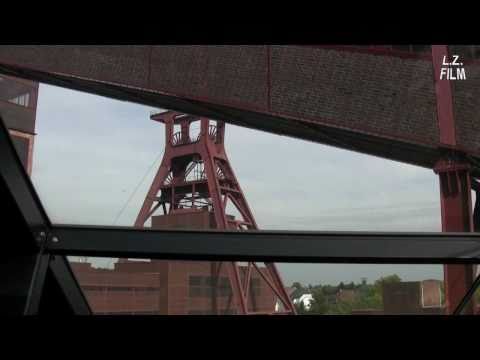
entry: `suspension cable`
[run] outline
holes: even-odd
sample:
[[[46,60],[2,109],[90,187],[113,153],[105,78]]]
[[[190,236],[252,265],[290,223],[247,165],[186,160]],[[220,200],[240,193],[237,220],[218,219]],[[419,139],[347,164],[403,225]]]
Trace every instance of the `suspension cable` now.
[[[161,152],[149,167],[138,184],[136,186],[124,205],[120,210],[114,220],[113,225],[116,225],[117,222],[123,213],[134,196],[140,187],[141,185],[145,180],[147,176],[150,172],[154,166],[161,157],[163,154],[163,152]]]

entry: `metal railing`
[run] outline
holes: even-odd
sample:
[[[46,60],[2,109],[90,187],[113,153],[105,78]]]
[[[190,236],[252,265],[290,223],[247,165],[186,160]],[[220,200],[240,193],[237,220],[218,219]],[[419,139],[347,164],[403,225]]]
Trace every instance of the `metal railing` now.
[[[178,132],[174,133],[171,139],[171,145],[173,146],[177,146],[189,144],[197,142],[201,139],[202,133],[201,131],[193,141],[189,135],[185,136],[182,136],[182,131],[176,131]],[[208,134],[209,138],[215,141],[217,140],[217,127],[214,125],[209,125]]]

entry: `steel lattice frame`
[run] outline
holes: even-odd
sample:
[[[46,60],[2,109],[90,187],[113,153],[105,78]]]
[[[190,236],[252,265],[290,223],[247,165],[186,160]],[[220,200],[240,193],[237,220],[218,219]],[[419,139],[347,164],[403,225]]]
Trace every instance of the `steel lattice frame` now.
[[[475,233],[462,233],[473,230],[470,196],[470,174],[479,175],[478,168],[469,164],[464,155],[451,148],[455,146],[455,121],[452,110],[452,94],[449,82],[438,80],[435,75],[435,86],[440,135],[444,156],[439,161],[437,155],[422,150],[426,160],[423,166],[431,166],[431,159],[437,158],[435,170],[440,175],[443,231],[447,234],[337,233],[300,232],[253,232],[237,233],[223,232],[147,231],[137,229],[59,226],[51,224],[28,177],[20,163],[3,122],[0,137],[0,168],[2,179],[2,188],[15,202],[25,225],[29,228],[31,238],[18,240],[34,257],[27,262],[31,273],[24,269],[18,270],[31,274],[25,282],[29,284],[23,313],[37,313],[48,282],[52,285],[51,278],[62,290],[64,300],[75,313],[89,313],[89,308],[69,268],[65,255],[92,255],[223,261],[269,261],[375,263],[439,263],[460,265],[447,269],[446,281],[452,285],[453,292],[449,304],[449,312],[458,313],[466,306],[479,283],[478,277],[470,287],[472,269],[464,265],[478,264],[479,260],[480,244],[479,235]],[[239,125],[247,124],[246,114],[253,119],[262,118],[268,121],[273,120],[246,109],[242,110],[171,97],[160,93],[154,101],[151,95],[134,89],[122,90],[110,84],[99,84],[83,79],[73,79],[61,74],[48,74],[2,63],[1,72],[114,97],[147,103],[172,103],[171,107],[180,111],[222,119],[233,117]],[[443,55],[448,55],[448,46],[434,44],[432,48],[434,75],[438,73],[440,64],[436,61]],[[414,154],[421,149],[404,147],[403,152]],[[304,132],[296,135],[309,139],[311,135]],[[243,237],[241,243],[233,240],[239,236]],[[167,234],[165,241],[155,241]],[[194,237],[203,241],[190,241]],[[405,241],[409,241],[409,247],[405,247]]]
[[[21,306],[23,315],[40,313],[40,302],[51,290],[45,286],[48,271],[52,272],[66,298],[61,299],[74,314],[90,314],[90,309],[65,257],[69,255],[78,256],[121,257],[175,260],[238,261],[313,263],[347,263],[444,264],[480,264],[480,233],[406,233],[256,231],[249,232],[221,231],[153,230],[118,227],[51,225],[28,176],[20,162],[3,121],[0,126],[0,172],[3,188],[9,192],[17,205],[29,235],[22,238],[17,238],[15,244],[22,252],[35,254],[35,266],[29,279],[29,291]],[[455,313],[460,313],[480,284],[477,279],[462,300]]]
[[[165,147],[164,156],[135,222],[135,227],[141,228],[161,205],[164,215],[172,214],[181,207],[188,206],[199,210],[198,202],[207,201],[208,213],[214,215],[216,229],[247,230],[256,230],[258,227],[238,181],[230,165],[224,146],[225,123],[219,121],[211,126],[209,118],[199,118],[175,112],[165,112],[151,116],[152,119],[165,124]],[[254,268],[265,282],[270,290],[279,300],[284,310],[280,313],[295,314],[296,310],[286,291],[278,271],[273,263],[265,263],[267,275],[259,269],[255,262],[248,262],[246,272],[243,277],[236,261],[224,263],[211,262],[212,278],[217,282],[222,265],[227,268],[235,302],[242,315],[252,314],[249,310],[249,294],[252,272]],[[230,201],[241,214],[242,219],[233,220],[228,218],[227,205]],[[191,130],[192,124],[200,124],[200,133],[192,138]],[[213,298],[214,313],[218,313],[216,299]],[[173,131],[175,125],[180,126],[181,130],[175,133]],[[193,178],[189,177],[193,170]],[[165,206],[169,205],[168,212]]]

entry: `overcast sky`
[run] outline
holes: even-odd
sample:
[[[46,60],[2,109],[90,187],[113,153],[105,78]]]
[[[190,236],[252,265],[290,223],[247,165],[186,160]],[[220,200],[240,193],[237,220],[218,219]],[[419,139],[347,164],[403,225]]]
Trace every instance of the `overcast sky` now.
[[[416,167],[322,145],[248,129],[227,124],[225,141],[227,153],[258,224],[261,229],[371,231],[441,231],[438,185],[438,180],[431,170]],[[164,144],[164,126],[149,119],[152,108],[41,84],[39,93],[32,179],[52,221],[58,223],[104,225],[132,225],[161,160]],[[298,281],[308,284],[360,281],[363,276],[372,281],[381,276],[397,273],[403,280],[418,280],[430,278],[442,278],[442,266],[354,265],[280,264],[279,268],[286,283]],[[139,184],[138,190],[115,223],[117,216]]]

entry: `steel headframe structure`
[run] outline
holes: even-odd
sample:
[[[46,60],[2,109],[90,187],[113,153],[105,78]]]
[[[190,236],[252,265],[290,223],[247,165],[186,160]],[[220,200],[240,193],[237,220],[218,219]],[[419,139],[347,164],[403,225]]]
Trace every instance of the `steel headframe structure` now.
[[[225,122],[219,121],[212,121],[206,118],[168,111],[151,116],[152,120],[158,121],[165,124],[165,150],[163,159],[136,220],[135,227],[141,228],[161,205],[164,215],[182,214],[183,209],[205,211],[214,216],[214,228],[242,231],[256,230],[258,227],[237,179],[229,162],[224,145]],[[244,275],[236,262],[220,263],[211,262],[211,271],[215,286],[222,266],[226,266],[235,302],[240,314],[249,315],[249,293],[252,270],[256,270],[263,279],[270,290],[278,299],[281,307],[277,313],[273,307],[270,313],[295,314],[295,308],[285,289],[278,271],[273,263],[265,263],[266,273],[260,270],[256,262],[249,262]],[[242,218],[236,219],[226,212],[230,203]],[[192,130],[195,125],[201,125],[198,134],[193,134]],[[214,304],[214,313],[218,313],[216,306],[216,299],[212,299]],[[181,129],[174,133],[175,125]],[[155,228],[153,221],[151,228]]]
[[[314,129],[313,125],[295,126],[288,116],[276,113],[239,108],[196,100],[160,89],[156,92],[129,86],[127,81],[121,84],[103,79],[92,65],[82,77],[73,74],[83,67],[81,62],[70,62],[64,71],[58,70],[62,65],[44,49],[32,49],[39,56],[26,58],[21,48],[16,56],[15,50],[5,49],[0,70],[3,73],[113,97],[225,120],[230,119],[235,123],[269,131],[293,135],[307,139],[373,154],[432,168],[439,175],[443,234],[428,234],[281,232],[249,231],[241,232],[219,231],[168,231],[119,228],[75,227],[51,224],[16,154],[3,123],[0,135],[0,165],[2,191],[18,211],[10,214],[11,224],[23,224],[23,233],[17,239],[2,272],[2,289],[13,305],[25,313],[35,313],[42,309],[52,310],[51,302],[58,298],[76,313],[88,312],[88,308],[65,259],[64,255],[127,257],[219,261],[233,261],[361,263],[432,263],[445,264],[447,312],[457,314],[465,309],[471,314],[471,296],[480,283],[479,278],[472,282],[474,264],[478,264],[480,257],[480,236],[472,231],[478,229],[473,222],[471,203],[471,188],[478,188],[470,176],[479,177],[480,167],[457,146],[457,127],[454,111],[452,88],[450,82],[439,77],[442,58],[449,55],[448,45],[432,45],[432,59],[440,143],[438,150],[426,149],[419,145],[407,146],[394,139],[382,143],[381,139],[325,126]],[[325,133],[343,138],[342,142],[332,141]],[[18,280],[14,286],[8,279],[13,275]],[[94,64],[97,55],[86,55]],[[68,54],[72,49],[59,49],[60,53]],[[19,232],[21,228],[11,227],[12,231]],[[266,62],[269,75],[273,71]],[[270,46],[266,54],[270,56]]]

